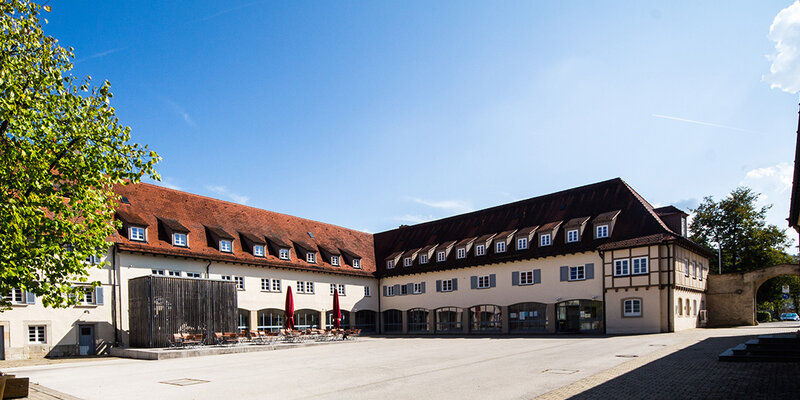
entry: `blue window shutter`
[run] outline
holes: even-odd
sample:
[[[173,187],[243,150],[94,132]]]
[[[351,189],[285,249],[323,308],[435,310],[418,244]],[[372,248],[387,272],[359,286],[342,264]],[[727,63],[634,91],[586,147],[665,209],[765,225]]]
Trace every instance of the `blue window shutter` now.
[[[541,271],[540,269],[537,269],[533,270],[533,282],[534,284],[538,284],[541,283]]]
[[[398,284],[394,285],[394,295],[400,295],[400,286],[401,285]]]
[[[568,281],[569,279],[569,267],[567,266],[561,266],[560,269],[560,280],[563,281]]]
[[[425,282],[421,282],[421,293],[425,293]]]
[[[436,280],[436,292],[441,292],[442,281],[440,280]]]
[[[407,294],[413,294],[413,283],[408,283],[407,286]]]
[[[32,292],[27,291],[25,292],[26,298],[26,304],[35,304],[35,294]]]
[[[489,286],[491,287],[495,287],[496,285],[496,274],[490,274],[489,276],[490,284]]]
[[[383,296],[386,297],[388,296],[388,291],[387,286],[384,285],[383,288]]]
[[[476,289],[477,287],[477,276],[471,276],[470,280],[471,282],[471,289]]]
[[[103,305],[103,286],[99,286],[95,288],[95,304],[98,305]]]
[[[592,263],[588,263],[586,264],[585,265],[585,278],[588,279],[594,279],[594,264]]]
[[[458,283],[457,285],[458,279],[459,278],[453,278],[452,281],[452,285],[453,291],[456,291],[458,288]]]
[[[512,286],[516,286],[519,285],[519,271],[516,271],[512,272]]]

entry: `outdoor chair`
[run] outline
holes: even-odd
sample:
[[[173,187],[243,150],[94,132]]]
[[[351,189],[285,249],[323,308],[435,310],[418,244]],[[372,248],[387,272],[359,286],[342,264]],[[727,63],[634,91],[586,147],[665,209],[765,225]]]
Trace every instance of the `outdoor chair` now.
[[[196,339],[195,340],[195,335],[187,334],[188,333],[184,333],[180,335],[182,336],[182,342],[184,346],[195,346],[200,345],[200,341]]]
[[[182,335],[178,333],[174,333],[172,338],[169,342],[169,346],[175,348],[183,347],[184,343]]]

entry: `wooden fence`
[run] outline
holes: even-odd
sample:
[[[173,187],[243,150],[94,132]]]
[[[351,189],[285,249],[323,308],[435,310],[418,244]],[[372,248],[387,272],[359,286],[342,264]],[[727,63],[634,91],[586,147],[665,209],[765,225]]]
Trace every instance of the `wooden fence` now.
[[[213,337],[214,332],[231,332],[237,329],[237,291],[235,282],[198,279],[151,276],[145,276],[129,280],[129,308],[130,346],[135,347],[166,347],[175,333],[204,334],[208,337]]]

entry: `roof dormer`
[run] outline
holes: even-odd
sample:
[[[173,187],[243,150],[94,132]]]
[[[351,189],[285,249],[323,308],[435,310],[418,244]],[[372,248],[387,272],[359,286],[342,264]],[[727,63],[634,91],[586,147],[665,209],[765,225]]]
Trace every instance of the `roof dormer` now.
[[[159,224],[159,236],[161,236],[161,229],[165,235],[161,238],[170,242],[173,246],[180,247],[189,247],[188,237],[189,229],[176,220],[162,217],[157,217]]]
[[[441,244],[436,247],[435,252],[435,259],[437,263],[446,261],[450,255],[450,254],[456,243],[456,241],[448,241]]]
[[[561,225],[563,221],[554,221],[542,225],[539,229],[537,234],[539,247],[544,247],[552,245],[554,240]]]
[[[515,233],[514,238],[515,250],[519,251],[521,250],[525,250],[531,247],[531,243],[533,239],[538,228],[538,224],[537,226],[533,226],[527,227],[520,229]]]
[[[467,238],[462,240],[458,242],[454,245],[456,253],[456,259],[462,259],[466,258],[474,243],[477,237]]]
[[[341,253],[336,247],[320,244],[319,247],[324,261],[327,262],[333,266],[341,266]]]
[[[592,222],[594,233],[594,239],[601,239],[611,237],[617,218],[621,211],[619,209],[614,211],[606,212],[598,215],[594,218]]]
[[[248,233],[239,233],[244,250],[247,251],[256,257],[266,257],[266,250],[265,248],[267,243],[263,236],[260,236]]]
[[[317,254],[318,250],[315,245],[307,242],[301,241],[293,241],[295,246],[294,247],[300,258],[304,259],[307,263],[316,264],[317,262]]]
[[[431,244],[421,248],[417,254],[418,259],[420,264],[428,264],[432,258],[435,250],[438,244]]]
[[[147,230],[149,223],[141,216],[129,210],[124,210],[121,208],[116,211],[116,215],[121,222],[122,220],[122,230],[120,233],[129,240],[136,242],[147,242]]]
[[[516,231],[517,230],[510,230],[499,233],[495,236],[493,241],[494,245],[494,254],[500,254],[507,252]]]
[[[412,266],[416,259],[420,250],[419,248],[410,250],[404,252],[401,258],[403,267],[408,267]]]
[[[563,226],[565,243],[571,243],[580,242],[582,239],[584,230],[586,225],[590,218],[591,217],[580,217],[571,219]]]
[[[210,246],[215,248],[221,252],[228,253],[233,253],[233,243],[234,237],[220,227],[213,227],[205,226],[206,231]]]
[[[398,264],[403,253],[404,252],[396,252],[391,254],[384,260],[385,262],[386,269],[391,269],[395,268]]]
[[[362,257],[355,253],[346,249],[340,249],[343,257],[346,264],[354,268],[361,269],[361,263]]]

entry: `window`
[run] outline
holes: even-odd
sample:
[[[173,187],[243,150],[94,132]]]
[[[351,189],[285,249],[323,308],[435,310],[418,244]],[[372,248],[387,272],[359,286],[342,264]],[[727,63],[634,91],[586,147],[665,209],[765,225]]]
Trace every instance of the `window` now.
[[[693,315],[697,315],[697,300],[693,300],[692,303],[692,305]]]
[[[279,251],[279,259],[284,260],[289,260],[290,258],[290,253],[288,248],[280,248]]]
[[[619,260],[614,260],[614,275],[617,276],[629,275],[630,273],[629,264],[629,260],[627,259],[621,259]]]
[[[13,304],[25,304],[25,292],[22,290],[16,288],[12,288],[10,292],[6,295],[4,297],[5,300],[10,302]]]
[[[221,275],[221,279],[227,281],[231,281],[233,280],[232,276],[227,275],[223,275],[222,277]]]
[[[676,308],[677,314],[680,316],[684,315],[683,314],[683,302],[682,298],[678,298],[678,302]]]
[[[189,278],[202,278],[202,274],[201,273],[193,272],[186,272],[186,276]]]
[[[305,282],[303,281],[296,281],[296,292],[299,293],[304,293],[305,291]]]
[[[403,263],[404,263],[404,267],[408,267],[412,265],[412,261],[411,257],[405,257]]]
[[[551,236],[548,232],[548,234],[542,234],[540,237],[540,246],[549,246],[551,243]]]
[[[396,294],[394,288],[395,290],[395,287],[390,285],[390,286],[387,287],[387,296],[394,296]]]
[[[386,268],[389,269],[393,269],[394,267],[394,261],[392,260],[387,260],[386,263]]]
[[[623,301],[623,317],[640,317],[642,314],[641,303],[641,299],[627,299]]]
[[[264,291],[270,291],[270,280],[267,278],[262,278],[261,281],[261,290]]]
[[[131,226],[130,229],[129,239],[135,241],[144,241],[146,240],[145,235],[145,228],[141,227],[135,227]]]
[[[344,296],[346,295],[345,290],[345,285],[343,284],[339,284],[338,287],[338,292],[340,296]]]
[[[453,291],[453,282],[452,278],[447,280],[442,280],[441,283],[441,290],[442,292],[446,292]]]
[[[232,242],[229,240],[220,240],[219,245],[219,250],[222,252],[226,252],[231,253],[232,251]]]
[[[504,253],[506,250],[506,245],[505,241],[499,241],[497,242],[496,243],[496,253]]]
[[[426,254],[422,254],[421,256],[420,254],[419,260],[420,264],[426,264],[428,261],[428,256]]]
[[[461,247],[463,248],[457,248],[457,257],[458,259],[462,259],[466,257],[466,248]]]
[[[569,280],[572,281],[581,280],[585,280],[585,268],[584,264],[579,266],[569,267]]]
[[[331,265],[335,266],[339,266],[339,256],[333,255],[335,256],[331,256]]]
[[[578,240],[578,230],[576,229],[574,230],[569,230],[567,233],[567,242],[577,242]]]
[[[271,290],[274,292],[281,292],[281,280],[279,279],[272,279],[271,284]]]
[[[94,289],[90,287],[88,287],[83,289],[83,295],[81,299],[80,300],[80,304],[87,305],[91,305],[95,304]]]
[[[528,248],[528,242],[527,238],[518,238],[517,243],[517,250],[523,250]]]
[[[352,267],[355,268],[359,268],[360,270],[361,266],[360,261],[362,261],[358,258],[356,258],[352,260]]]
[[[167,274],[168,276],[175,277],[181,277],[182,274],[181,271],[169,270],[168,269]]]
[[[485,255],[485,246],[482,244],[476,245],[475,252],[476,256],[481,256]]]
[[[697,278],[697,267],[695,262],[693,262],[691,263],[692,267],[692,276],[693,278]]]
[[[684,259],[685,272],[685,276],[688,277],[690,276],[690,264],[688,259]]]
[[[187,235],[184,233],[173,233],[173,244],[174,246],[187,247]]]
[[[420,283],[414,283],[413,286],[413,293],[416,294],[421,294],[422,292],[422,284]]]
[[[370,291],[370,287],[368,286],[364,286],[364,295],[365,297],[369,297],[371,296]]]
[[[635,274],[644,274],[648,273],[648,261],[647,257],[641,257],[637,258],[633,258],[632,261],[633,266],[632,273]]]
[[[400,285],[400,294],[403,295],[407,295],[408,293],[408,285],[402,284],[404,285]]]
[[[314,282],[308,281],[306,283],[306,288],[305,292],[308,293],[314,293]]]
[[[336,289],[337,284],[330,284],[330,295],[333,295]]]
[[[39,343],[43,344],[46,343],[46,334],[45,336],[46,331],[45,326],[28,326],[29,336],[29,343]]]
[[[608,237],[608,225],[600,225],[596,227],[596,238],[604,238]]]
[[[533,272],[534,271],[523,271],[521,272],[520,273],[520,285],[530,285],[534,283]]]
[[[253,246],[253,255],[257,257],[263,257],[265,254],[265,250],[263,245],[261,245],[257,244]]]
[[[702,263],[700,263],[698,267],[698,279],[702,281],[703,280],[703,276],[704,270]]]
[[[489,288],[490,286],[490,277],[487,275],[483,276],[478,276],[477,283],[477,288],[481,289],[482,288]]]
[[[161,269],[152,269],[151,272],[152,275],[159,275],[161,276],[165,275],[165,270]]]
[[[437,253],[437,260],[438,262],[442,262],[445,261],[446,257],[446,252],[444,251],[440,251],[438,252]]]
[[[316,263],[316,253],[312,252],[308,252],[306,255],[306,261],[309,263]]]

